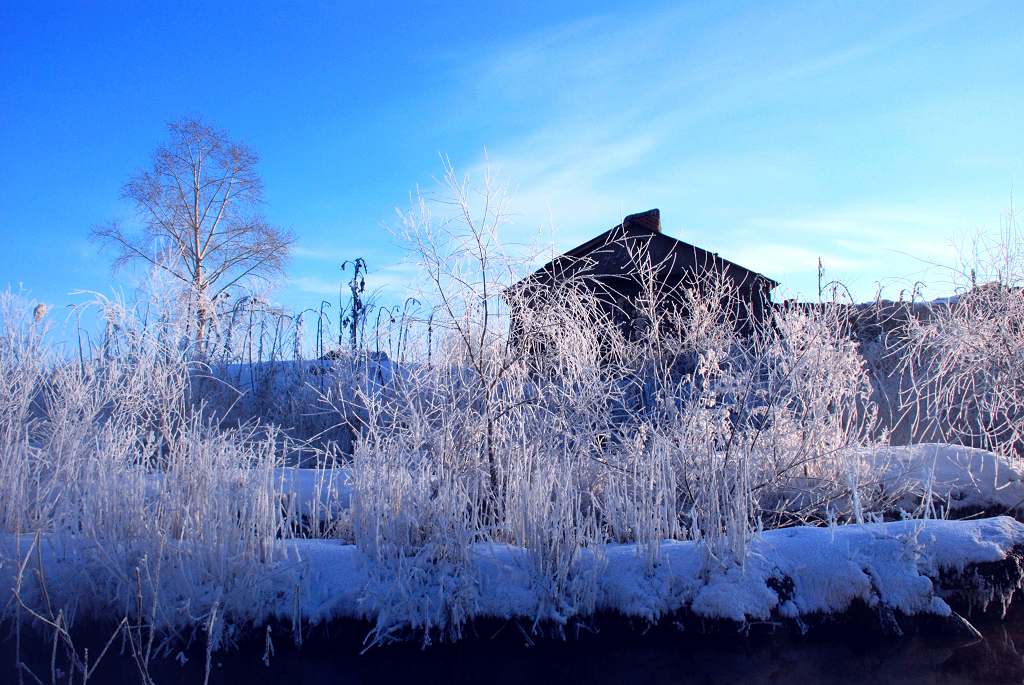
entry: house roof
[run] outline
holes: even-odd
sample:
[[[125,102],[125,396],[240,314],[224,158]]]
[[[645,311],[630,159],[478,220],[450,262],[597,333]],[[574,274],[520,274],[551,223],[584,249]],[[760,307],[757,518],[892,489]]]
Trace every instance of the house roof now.
[[[557,257],[511,287],[516,288],[525,283],[542,283],[568,271],[572,267],[579,264],[582,259],[606,246],[614,244],[626,237],[663,241],[666,251],[674,255],[693,255],[693,259],[680,260],[682,264],[703,264],[729,274],[736,283],[751,283],[758,280],[766,284],[769,291],[780,285],[775,280],[730,261],[701,248],[662,233],[660,222],[660,212],[657,208],[626,216],[623,222]],[[684,271],[686,266],[676,266],[673,271]]]

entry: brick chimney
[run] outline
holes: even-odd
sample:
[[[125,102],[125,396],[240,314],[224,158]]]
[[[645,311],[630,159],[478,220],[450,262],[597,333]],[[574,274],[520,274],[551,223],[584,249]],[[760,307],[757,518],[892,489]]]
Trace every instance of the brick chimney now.
[[[647,211],[626,216],[622,223],[623,230],[638,229],[645,230],[656,233],[661,233],[660,218],[660,210],[656,208]]]

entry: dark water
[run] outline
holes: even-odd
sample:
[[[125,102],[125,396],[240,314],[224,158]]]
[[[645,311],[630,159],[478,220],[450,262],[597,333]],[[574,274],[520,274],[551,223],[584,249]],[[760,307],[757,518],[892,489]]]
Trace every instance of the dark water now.
[[[802,685],[870,683],[897,684],[1024,683],[1024,607],[1016,605],[1005,620],[974,620],[984,637],[980,640],[922,635],[887,639],[860,634],[854,629],[837,629],[810,639],[778,634],[748,637],[731,634],[704,637],[663,627],[645,635],[623,628],[585,634],[571,641],[541,640],[528,647],[524,635],[515,627],[505,626],[496,637],[488,634],[456,645],[435,646],[425,651],[410,645],[380,648],[360,656],[356,648],[362,636],[349,628],[346,634],[314,634],[299,651],[282,636],[268,667],[262,663],[263,641],[242,645],[238,650],[214,656],[210,683],[288,683],[293,685],[339,683],[638,683],[798,683]],[[205,667],[203,652],[198,648],[184,666],[166,660],[150,670],[157,683],[202,683]],[[90,682],[101,684],[138,682],[137,670],[128,656],[108,655]],[[49,650],[36,645],[23,651],[44,682],[49,682]],[[15,682],[13,643],[4,642],[0,682]]]

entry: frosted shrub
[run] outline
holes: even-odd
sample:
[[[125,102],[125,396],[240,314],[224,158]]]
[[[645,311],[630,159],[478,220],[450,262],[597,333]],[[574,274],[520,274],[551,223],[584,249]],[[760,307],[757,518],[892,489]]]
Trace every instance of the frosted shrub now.
[[[505,502],[506,520],[513,544],[525,548],[530,575],[542,604],[536,608],[536,621],[547,620],[563,625],[571,616],[592,613],[596,599],[596,580],[602,569],[601,545],[604,541],[595,513],[588,500],[587,492],[578,481],[580,469],[574,468],[570,457],[545,454],[539,459],[531,459],[528,454],[517,460],[510,475]]]
[[[647,567],[652,568],[658,562],[661,543],[667,539],[681,539],[687,537],[684,525],[685,479],[680,469],[681,462],[679,444],[667,432],[650,429],[646,424],[640,424],[635,434],[622,440],[623,455],[604,469],[597,492],[599,505],[609,536],[618,542],[633,541],[641,544],[646,556]]]
[[[812,309],[790,308],[777,313],[774,327],[761,341],[762,351],[756,367],[761,381],[754,394],[757,406],[750,413],[764,462],[763,471],[756,476],[761,488],[790,494],[797,499],[781,508],[791,515],[803,510],[820,516],[824,508],[834,514],[848,513],[861,520],[864,506],[880,504],[863,502],[869,488],[859,456],[862,448],[871,442],[877,410],[870,397],[870,383],[864,361],[850,335],[845,311],[830,303]]]
[[[516,273],[499,248],[500,207],[486,184],[477,204],[469,185],[447,169],[453,216],[434,217],[432,205],[422,198],[403,219],[403,230],[434,288],[431,329],[446,331],[448,356],[433,354],[432,364],[461,371],[433,377],[416,391],[417,373],[407,378],[406,394],[460,397],[389,414],[388,429],[433,426],[426,433],[443,435],[447,448],[465,455],[463,463],[481,489],[473,505],[485,513],[483,537],[511,542],[529,549],[539,574],[561,593],[584,551],[605,539],[641,542],[649,567],[657,564],[661,540],[691,537],[703,541],[714,559],[742,562],[750,536],[762,526],[845,517],[858,519],[885,506],[860,459],[860,449],[886,437],[873,433],[875,414],[868,377],[843,308],[831,304],[769,313],[767,326],[750,323],[756,311],[723,272],[697,272],[677,286],[668,287],[662,275],[673,265],[656,263],[643,247],[630,248],[631,276],[641,289],[626,312],[593,295],[585,273],[568,272],[556,287],[501,289]],[[512,308],[511,320],[502,317],[503,304]],[[448,411],[459,417],[456,423],[443,418]]]
[[[463,441],[474,423],[472,407],[467,404],[462,383],[446,369],[434,370],[424,368],[398,380],[388,390],[361,395],[368,416],[365,438],[357,444],[349,472],[354,486],[352,519],[355,541],[370,562],[371,581],[362,600],[377,618],[372,642],[382,643],[409,631],[421,634],[426,644],[435,636],[458,638],[465,621],[472,615],[477,584],[471,559],[471,543],[479,539],[487,505],[485,476],[481,468],[479,444]]]
[[[476,587],[469,547],[474,535],[465,514],[469,507],[462,483],[438,474],[415,455],[398,455],[381,448],[369,450],[359,445],[353,463],[355,540],[369,562],[370,582],[363,598],[367,611],[377,618],[372,643],[384,643],[408,630],[421,634],[426,645],[434,635],[458,638],[465,621],[473,614]]]
[[[948,301],[933,304],[926,316],[911,318],[902,332],[904,341],[900,351],[903,370],[910,380],[903,394],[906,408],[916,416],[923,433],[950,442],[958,442],[995,451],[1014,460],[1022,459],[1024,440],[1024,276],[1024,249],[1012,212],[1004,230],[997,241],[977,241],[973,255],[959,275],[958,295]]]
[[[0,502],[0,525],[7,531],[32,530],[37,524],[40,513],[33,487],[31,472],[25,467],[26,463],[46,459],[32,445],[34,435],[39,427],[39,419],[35,410],[46,367],[52,357],[45,343],[46,322],[34,320],[29,314],[34,308],[30,302],[9,292],[0,293],[0,385],[0,476],[4,489]]]
[[[172,331],[148,323],[117,303],[99,302],[109,333],[95,354],[69,360],[45,353],[38,322],[27,323],[17,314],[29,304],[8,297],[0,343],[0,383],[5,388],[0,465],[3,532],[15,534],[23,552],[31,547],[24,535],[46,535],[46,556],[56,555],[62,570],[58,578],[48,579],[41,568],[22,582],[19,600],[40,610],[56,605],[65,615],[102,610],[128,615],[140,631],[194,630],[208,620],[244,621],[256,605],[266,566],[282,557],[277,538],[289,536],[294,523],[284,520],[273,468],[281,462],[281,443],[273,431],[246,426],[226,430],[208,420],[189,400],[190,367]],[[92,588],[85,596],[75,588]]]
[[[1021,291],[1006,285],[994,284],[974,289],[961,297],[956,303],[935,307],[929,321],[914,320],[909,327],[908,340],[914,365],[912,371],[914,383],[907,397],[915,406],[926,428],[946,441],[963,443],[992,450],[1012,458],[1020,459],[1024,424],[1024,336],[1020,323],[1024,314],[1024,296]]]

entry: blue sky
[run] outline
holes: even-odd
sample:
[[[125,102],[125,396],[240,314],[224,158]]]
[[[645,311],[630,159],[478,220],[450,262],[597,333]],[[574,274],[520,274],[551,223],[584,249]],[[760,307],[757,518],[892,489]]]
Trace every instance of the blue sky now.
[[[306,307],[336,297],[340,261],[360,255],[370,261],[370,285],[386,286],[394,299],[411,274],[386,226],[417,184],[429,187],[440,172],[439,153],[447,154],[460,171],[478,173],[485,157],[512,189],[509,243],[545,238],[564,250],[617,223],[624,214],[659,206],[666,231],[782,281],[784,295],[815,295],[817,258],[864,299],[882,282],[891,294],[924,276],[939,296],[944,277],[921,261],[951,262],[955,245],[979,231],[996,231],[1024,177],[1024,4],[1018,2],[698,3],[456,3],[162,3],[26,3],[0,2],[0,281],[58,306],[75,301],[73,289],[112,290],[109,258],[87,239],[90,226],[131,215],[119,196],[123,181],[146,165],[169,120],[198,113],[260,153],[268,217],[299,237],[287,277],[273,297],[289,307]]]

